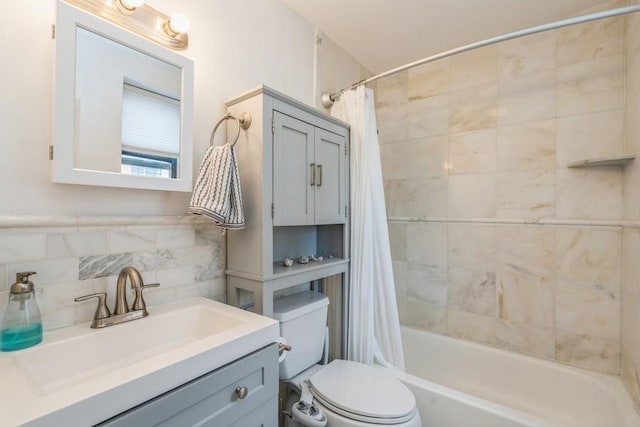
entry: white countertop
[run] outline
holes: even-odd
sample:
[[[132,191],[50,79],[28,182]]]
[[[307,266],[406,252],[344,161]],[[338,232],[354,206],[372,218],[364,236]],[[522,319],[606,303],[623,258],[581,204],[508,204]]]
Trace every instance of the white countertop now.
[[[100,422],[278,340],[279,330],[277,321],[204,298],[194,298],[171,304],[149,308],[149,317],[97,330],[91,329],[87,323],[45,333],[43,342],[35,347],[14,352],[0,353],[0,376],[2,383],[0,390],[0,426],[18,425],[49,426],[89,425]],[[204,310],[206,314],[202,321],[210,325],[213,319],[233,320],[211,332],[198,329],[196,334],[172,345],[160,345],[149,353],[134,348],[131,355],[103,364],[95,347],[83,343],[104,342],[107,348],[119,349],[113,354],[126,353],[129,344],[141,330],[147,337],[157,334],[161,338],[173,326],[165,320],[176,310]],[[101,364],[83,374],[74,370],[76,366],[81,370],[92,362]],[[57,362],[47,358],[51,351],[56,352],[55,357],[64,356]],[[51,377],[42,383],[40,376]],[[107,350],[106,358],[113,352]]]

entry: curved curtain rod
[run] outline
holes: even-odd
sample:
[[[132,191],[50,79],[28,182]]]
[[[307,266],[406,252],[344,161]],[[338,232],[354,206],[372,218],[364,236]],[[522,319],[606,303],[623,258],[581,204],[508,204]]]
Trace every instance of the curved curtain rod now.
[[[545,31],[591,21],[640,11],[640,4],[622,7],[553,22],[552,23],[540,25],[494,37],[466,45],[436,54],[407,64],[384,72],[366,79],[357,82],[346,88],[341,89],[333,93],[323,92],[321,98],[322,103],[325,108],[329,109],[340,96],[347,91],[408,69],[454,55],[478,48],[497,43]]]

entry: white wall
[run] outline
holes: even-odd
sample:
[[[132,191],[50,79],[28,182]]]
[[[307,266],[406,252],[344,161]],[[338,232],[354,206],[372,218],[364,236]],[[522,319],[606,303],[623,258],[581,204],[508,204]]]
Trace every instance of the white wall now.
[[[11,17],[2,28],[3,43],[0,47],[1,68],[0,127],[1,132],[0,157],[0,215],[181,215],[185,213],[190,194],[137,190],[116,189],[51,183],[48,147],[52,142],[53,86],[54,43],[50,36],[51,26],[55,19],[55,0],[23,0],[11,6]],[[187,14],[191,22],[190,48],[182,53],[195,61],[194,167],[196,172],[208,142],[212,127],[224,112],[224,101],[257,85],[265,84],[307,103],[313,103],[313,27],[277,0],[195,0],[179,2],[175,0],[149,0],[149,5],[169,15],[179,9]]]
[[[34,278],[45,331],[91,320],[95,307],[94,302],[76,303],[74,297],[95,292],[108,292],[108,304],[113,307],[116,278],[122,266],[131,265],[140,270],[145,282],[160,282],[161,286],[145,295],[148,304],[157,305],[196,295],[224,301],[226,296],[225,260],[225,238],[210,222],[185,213],[190,194],[55,184],[51,183],[48,150],[52,137],[54,44],[50,36],[55,10],[55,0],[23,0],[12,6],[12,19],[1,29],[0,68],[0,238],[0,318],[8,298],[8,289],[18,271],[38,271]],[[277,0],[193,0],[180,2],[175,0],[149,0],[150,5],[169,15],[179,7],[191,18],[190,47],[183,53],[195,62],[194,166],[196,170],[208,145],[211,129],[225,111],[225,101],[262,83],[309,104],[314,100],[314,75],[319,74],[316,88],[332,91],[359,79],[360,67],[335,44],[326,42],[321,52],[314,52],[314,28]],[[223,143],[221,131],[215,143]]]
[[[321,97],[324,92],[333,93],[341,89],[349,87],[354,83],[362,80],[373,75],[359,63],[347,52],[330,38],[318,29],[315,36],[315,75],[314,105],[319,109],[323,110],[324,108],[322,104]]]

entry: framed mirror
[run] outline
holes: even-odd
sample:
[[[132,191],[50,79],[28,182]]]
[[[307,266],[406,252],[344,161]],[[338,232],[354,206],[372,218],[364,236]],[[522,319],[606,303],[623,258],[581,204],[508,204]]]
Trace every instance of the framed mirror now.
[[[60,183],[192,192],[192,172],[193,62],[187,58],[62,1],[57,1],[55,49],[55,127],[52,154],[52,181]]]

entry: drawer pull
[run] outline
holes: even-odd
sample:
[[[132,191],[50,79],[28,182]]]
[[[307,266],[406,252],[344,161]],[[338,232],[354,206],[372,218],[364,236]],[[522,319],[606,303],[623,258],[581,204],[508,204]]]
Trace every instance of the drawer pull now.
[[[248,388],[243,386],[241,387],[237,387],[235,390],[235,392],[236,396],[240,399],[244,399],[248,394]]]

